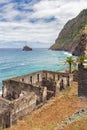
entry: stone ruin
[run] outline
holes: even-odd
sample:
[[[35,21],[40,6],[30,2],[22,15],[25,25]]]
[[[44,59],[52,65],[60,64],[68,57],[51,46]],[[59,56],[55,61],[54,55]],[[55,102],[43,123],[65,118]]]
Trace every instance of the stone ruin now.
[[[10,127],[17,122],[17,120],[21,119],[28,114],[37,108],[38,108],[38,104],[39,105],[42,103],[44,103],[52,97],[58,95],[59,92],[64,89],[68,86],[71,86],[72,80],[73,82],[73,78],[72,74],[66,73],[57,72],[51,71],[47,71],[43,70],[45,71],[40,71],[25,75],[24,75],[17,77],[9,79],[3,81],[2,94],[2,95],[0,98],[0,127],[1,129]]]
[[[81,97],[79,96],[86,97],[87,97],[87,34],[83,33],[80,38],[80,40],[78,46],[77,45],[75,54],[78,55],[84,55],[86,59],[83,64],[79,63],[78,66],[78,71],[77,72],[73,74],[73,80],[78,82],[78,96]]]
[[[85,65],[83,64],[84,65],[80,64],[78,66],[78,96],[81,97],[79,96],[84,97],[86,97],[87,99],[87,67],[83,66]]]

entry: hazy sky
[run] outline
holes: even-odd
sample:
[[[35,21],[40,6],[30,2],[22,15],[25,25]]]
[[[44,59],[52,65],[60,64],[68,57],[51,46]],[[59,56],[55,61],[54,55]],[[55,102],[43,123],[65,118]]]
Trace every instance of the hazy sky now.
[[[0,0],[0,48],[5,47],[21,47],[26,44],[30,46],[31,47],[50,47],[55,41],[60,31],[63,27],[66,22],[76,16],[82,10],[87,8],[87,0]]]

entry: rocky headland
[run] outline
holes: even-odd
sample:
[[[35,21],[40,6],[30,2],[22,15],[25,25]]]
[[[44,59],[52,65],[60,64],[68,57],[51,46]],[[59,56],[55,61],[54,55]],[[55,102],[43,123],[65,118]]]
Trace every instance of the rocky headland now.
[[[68,21],[63,28],[59,34],[58,38],[56,39],[54,44],[49,48],[52,50],[61,50],[68,51],[75,55],[76,55],[80,54],[75,51],[77,51],[77,47],[79,52],[79,47],[81,46],[79,46],[81,42],[79,41],[81,40],[80,37],[84,29],[87,24],[87,9],[83,9],[85,10],[81,11],[79,15],[71,20]]]
[[[87,44],[87,34],[83,33],[85,34],[82,34],[79,40],[78,45],[77,45],[72,53],[73,55],[77,56],[82,55],[86,55],[87,53],[87,48],[86,50],[87,46],[86,48]]]

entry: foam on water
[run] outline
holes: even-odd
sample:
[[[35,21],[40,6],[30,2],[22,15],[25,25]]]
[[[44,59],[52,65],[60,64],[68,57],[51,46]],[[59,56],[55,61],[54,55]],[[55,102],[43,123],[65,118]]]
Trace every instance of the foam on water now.
[[[26,64],[22,63],[19,65],[23,66]]]
[[[65,55],[72,56],[72,54],[68,52],[64,52]]]
[[[49,70],[58,71],[62,71],[66,69],[67,65],[64,64],[64,62],[67,56],[71,56],[72,55],[67,52],[61,51],[53,51],[46,49],[35,49],[32,51],[28,51],[30,52],[23,51],[20,49],[0,49],[0,86],[2,86],[2,80],[17,76],[30,73],[35,71],[42,70]]]

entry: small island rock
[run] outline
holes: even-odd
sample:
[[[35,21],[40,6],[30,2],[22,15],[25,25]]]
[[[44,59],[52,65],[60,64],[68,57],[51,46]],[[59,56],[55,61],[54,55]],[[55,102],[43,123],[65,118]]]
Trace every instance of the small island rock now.
[[[31,51],[33,49],[28,46],[24,46],[22,50],[25,51]]]

